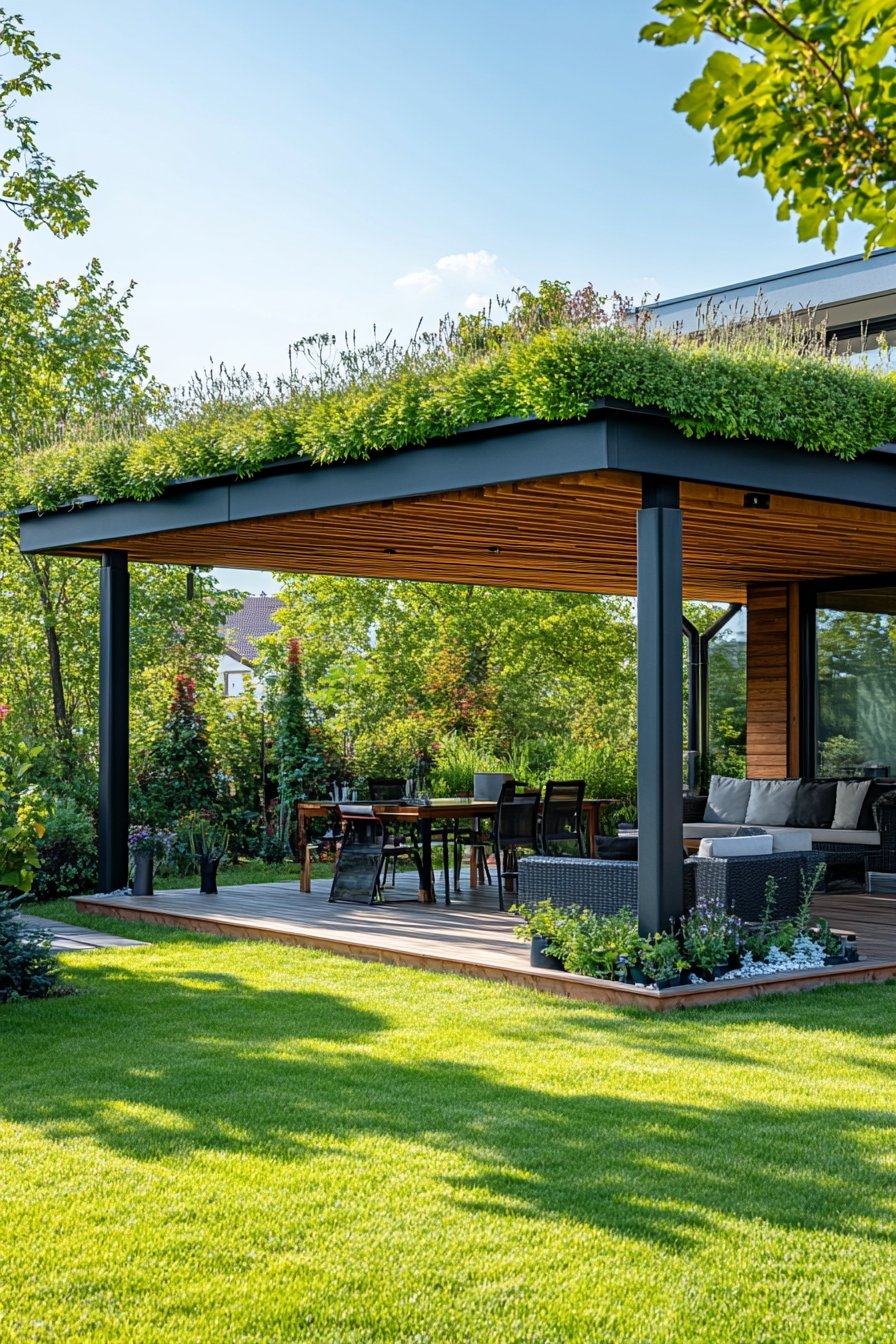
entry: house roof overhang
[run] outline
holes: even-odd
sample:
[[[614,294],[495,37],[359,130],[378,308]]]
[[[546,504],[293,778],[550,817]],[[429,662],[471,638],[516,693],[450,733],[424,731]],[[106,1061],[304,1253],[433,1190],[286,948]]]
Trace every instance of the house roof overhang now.
[[[20,538],[23,551],[83,555],[123,549],[136,561],[378,576],[620,593],[635,592],[635,523],[644,475],[681,479],[687,596],[721,600],[742,599],[747,584],[896,570],[896,460],[888,447],[851,463],[777,443],[687,438],[663,414],[603,401],[584,420],[562,424],[509,420],[475,427],[451,439],[348,463],[323,465],[299,459],[270,466],[248,480],[230,476],[178,482],[153,501],[87,502],[53,513],[21,512]],[[749,507],[745,495],[768,495],[767,507]]]

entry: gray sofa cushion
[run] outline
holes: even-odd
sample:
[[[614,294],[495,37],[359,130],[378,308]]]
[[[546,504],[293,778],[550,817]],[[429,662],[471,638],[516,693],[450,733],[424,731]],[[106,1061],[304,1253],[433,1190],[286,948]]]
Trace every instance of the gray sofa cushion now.
[[[704,816],[704,822],[733,824],[738,825],[745,821],[751,790],[751,781],[718,775],[712,775]]]
[[[748,825],[771,826],[787,826],[797,795],[800,783],[799,779],[771,780],[753,779],[751,783],[750,799],[745,820]]]
[[[836,830],[844,829],[853,830],[857,828],[863,804],[870,787],[870,781],[837,781],[836,802],[832,828]]]

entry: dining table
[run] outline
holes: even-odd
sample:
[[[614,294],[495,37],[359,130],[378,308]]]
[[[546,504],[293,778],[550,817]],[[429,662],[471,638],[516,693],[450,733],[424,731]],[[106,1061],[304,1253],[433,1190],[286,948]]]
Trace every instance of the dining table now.
[[[497,811],[497,801],[456,797],[374,802],[353,804],[371,807],[374,813],[398,827],[405,826],[419,828],[422,875],[419,891],[419,902],[434,903],[436,899],[432,860],[432,840],[433,822],[493,818]],[[299,886],[302,892],[311,892],[311,856],[307,843],[308,831],[307,823],[316,819],[335,817],[339,803],[332,800],[307,800],[298,803],[298,828],[299,842],[305,852]],[[582,811],[587,855],[595,858],[597,854],[596,838],[599,832],[602,812],[606,806],[620,802],[618,798],[583,799]],[[473,889],[477,884],[475,856],[471,854],[469,881]]]

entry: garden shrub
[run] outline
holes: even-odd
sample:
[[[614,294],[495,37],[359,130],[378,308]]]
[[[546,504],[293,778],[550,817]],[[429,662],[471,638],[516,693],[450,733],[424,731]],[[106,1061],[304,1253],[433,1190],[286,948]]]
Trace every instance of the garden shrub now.
[[[0,899],[0,1004],[21,998],[42,997],[52,992],[57,983],[60,971],[56,957],[50,950],[51,937],[41,930],[31,928],[21,922],[14,907],[16,903]]]
[[[167,720],[150,748],[145,769],[138,776],[133,794],[131,811],[136,823],[165,830],[192,811],[212,806],[217,798],[206,721],[197,708],[195,680],[184,674],[174,678],[174,693]]]
[[[98,877],[98,864],[95,828],[92,817],[72,799],[59,798],[47,820],[45,832],[37,846],[40,865],[33,882],[32,893],[39,900],[76,895],[88,890],[95,890]]]

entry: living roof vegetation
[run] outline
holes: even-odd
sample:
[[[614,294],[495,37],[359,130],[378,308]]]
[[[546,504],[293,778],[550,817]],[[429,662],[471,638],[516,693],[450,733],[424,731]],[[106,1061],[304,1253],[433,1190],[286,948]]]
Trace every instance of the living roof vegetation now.
[[[131,437],[108,437],[85,426],[80,433],[32,452],[20,461],[17,502],[50,511],[85,495],[102,501],[153,499],[175,480],[232,473],[247,478],[272,463],[300,456],[323,464],[365,459],[382,452],[428,443],[504,416],[555,421],[582,419],[599,399],[607,397],[662,410],[685,435],[780,441],[850,459],[896,437],[896,381],[889,370],[858,365],[828,349],[824,334],[787,316],[771,319],[761,314],[707,326],[699,336],[659,330],[631,318],[631,310],[617,295],[611,307],[590,288],[573,293],[557,282],[544,282],[537,295],[521,290],[512,308],[444,322],[436,333],[419,333],[404,347],[388,340],[361,347],[349,342],[341,351],[329,335],[298,342],[292,353],[311,358],[310,373],[295,372],[274,384],[227,375],[197,380],[185,395],[175,396],[161,422]]]

